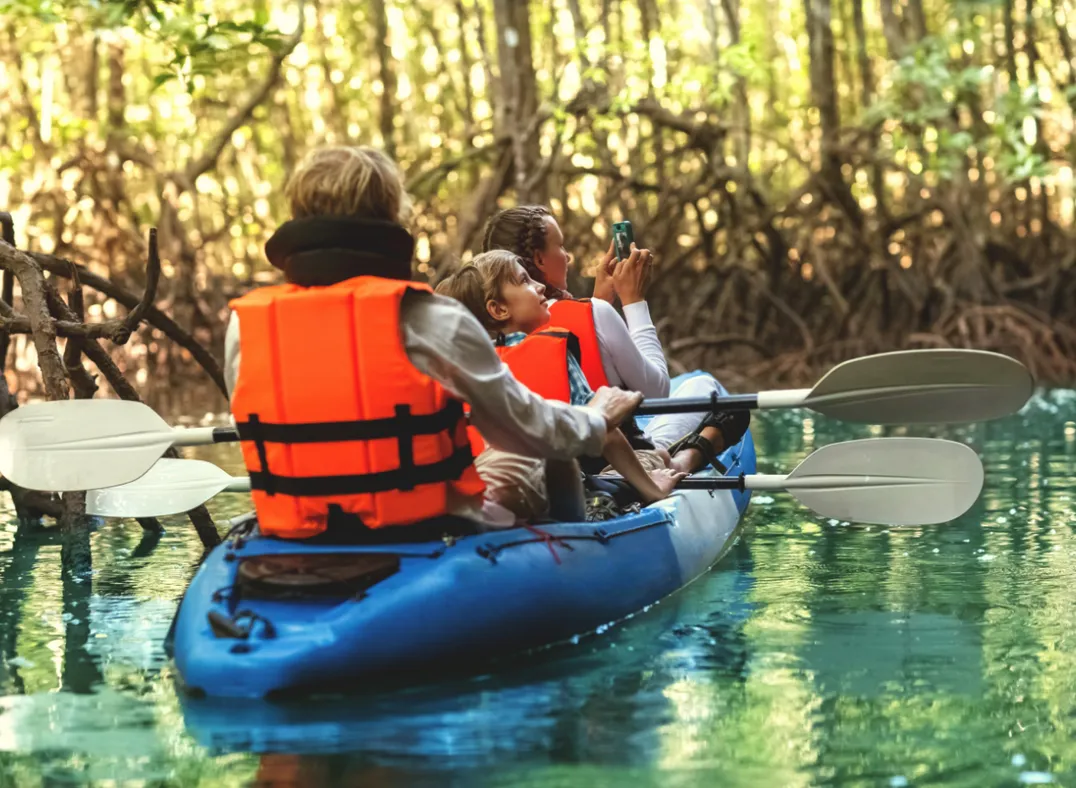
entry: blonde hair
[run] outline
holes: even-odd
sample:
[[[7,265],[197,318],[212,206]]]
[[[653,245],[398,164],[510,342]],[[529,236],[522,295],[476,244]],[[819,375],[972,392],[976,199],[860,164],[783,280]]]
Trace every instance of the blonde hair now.
[[[408,220],[411,206],[397,165],[385,154],[373,148],[364,146],[330,146],[315,150],[304,160],[289,179],[285,191],[293,218],[313,216],[349,216],[382,220],[403,224]]]
[[[515,254],[504,250],[495,250],[478,255],[470,262],[438,284],[434,292],[459,300],[472,313],[487,330],[495,332],[501,329],[504,321],[498,321],[489,313],[487,302],[501,299],[504,286],[516,281],[518,273],[516,266],[522,266],[524,261]]]

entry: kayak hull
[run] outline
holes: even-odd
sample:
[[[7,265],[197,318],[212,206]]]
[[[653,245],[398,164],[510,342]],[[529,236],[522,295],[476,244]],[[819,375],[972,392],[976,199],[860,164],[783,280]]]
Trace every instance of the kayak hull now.
[[[228,697],[264,697],[283,692],[362,684],[379,675],[465,669],[494,658],[544,647],[601,631],[681,589],[719,560],[734,542],[750,492],[686,490],[629,515],[602,522],[545,524],[536,530],[517,529],[465,536],[450,541],[385,545],[308,545],[251,534],[231,536],[206,557],[183,599],[175,621],[174,658],[182,684],[195,693]],[[387,553],[399,557],[399,570],[353,598],[282,600],[242,599],[236,592],[237,566],[248,557],[315,553]],[[730,476],[755,473],[755,452],[751,433],[720,457]],[[215,634],[210,618],[238,618],[241,612],[247,624],[239,637]]]

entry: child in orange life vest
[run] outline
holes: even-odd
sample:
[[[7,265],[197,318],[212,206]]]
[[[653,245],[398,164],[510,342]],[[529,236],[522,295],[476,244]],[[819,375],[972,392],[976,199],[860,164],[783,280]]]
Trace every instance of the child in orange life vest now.
[[[566,378],[558,388],[554,379],[560,375],[559,361],[549,359],[548,353],[564,352],[567,343],[555,344],[559,335],[554,328],[548,334],[539,331],[549,324],[550,314],[544,294],[544,286],[532,280],[515,254],[500,250],[482,254],[437,286],[436,292],[460,300],[498,340],[502,348],[502,356],[517,378],[546,397],[565,399],[575,405],[584,405],[594,395],[577,361],[569,351],[564,354]],[[666,468],[668,454],[648,452],[644,455],[651,465],[660,465],[649,470],[643,466],[621,429],[608,431],[603,453],[609,464],[631,484],[644,502],[649,503],[666,497],[686,474]],[[554,338],[536,354],[531,353],[527,361],[538,362],[537,370],[527,369],[508,348],[520,347],[524,342],[536,342],[546,338]]]

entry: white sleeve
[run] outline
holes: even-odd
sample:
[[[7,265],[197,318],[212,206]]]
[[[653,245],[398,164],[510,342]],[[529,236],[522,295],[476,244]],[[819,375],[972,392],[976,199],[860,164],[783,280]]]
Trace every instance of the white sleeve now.
[[[225,335],[225,354],[223,374],[229,397],[233,394],[238,376],[240,357],[240,332],[238,314],[232,310]]]
[[[539,458],[570,459],[581,455],[598,456],[602,451],[606,430],[605,420],[598,411],[543,399],[518,382],[498,356],[486,331],[468,310],[456,301],[437,295],[409,294],[402,307],[401,320],[406,352],[414,365],[471,406],[471,422],[491,445],[501,450]]]
[[[626,305],[624,309],[627,326],[610,303],[600,300],[592,300],[595,325],[605,371],[610,383],[641,393],[646,397],[669,397],[670,379],[666,360],[646,303],[642,302]]]

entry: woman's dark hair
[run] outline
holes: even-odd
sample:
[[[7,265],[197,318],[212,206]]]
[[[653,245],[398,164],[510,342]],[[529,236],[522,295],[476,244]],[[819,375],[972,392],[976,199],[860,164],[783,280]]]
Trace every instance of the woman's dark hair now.
[[[535,263],[535,253],[544,249],[546,244],[546,217],[552,217],[552,213],[547,207],[539,205],[524,205],[500,211],[488,220],[483,235],[482,252],[501,249],[510,251],[519,257],[531,279],[544,285],[547,297],[557,300],[570,299],[570,294],[552,285]]]

